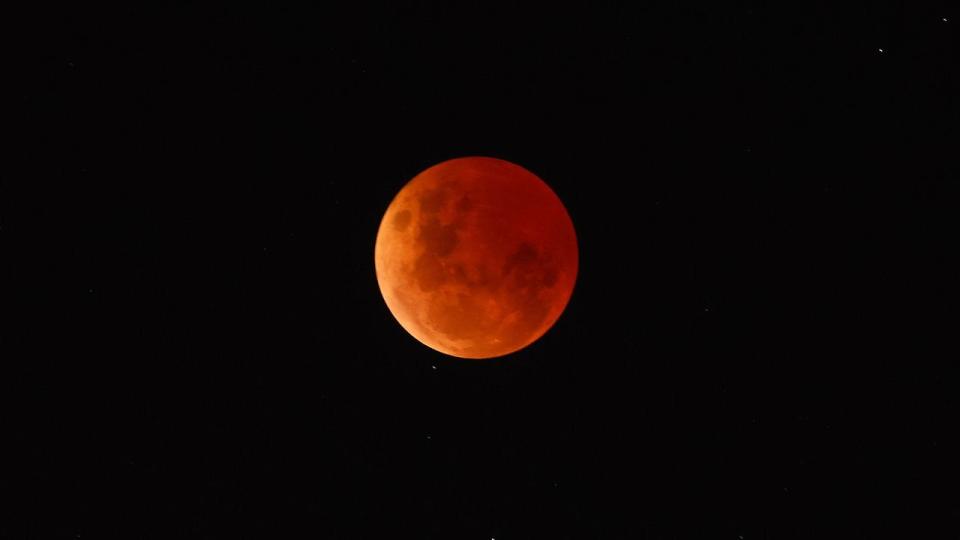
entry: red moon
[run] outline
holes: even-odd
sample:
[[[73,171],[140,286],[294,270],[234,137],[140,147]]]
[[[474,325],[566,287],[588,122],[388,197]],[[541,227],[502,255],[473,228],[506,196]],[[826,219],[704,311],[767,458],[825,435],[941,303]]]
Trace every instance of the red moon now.
[[[438,351],[456,357],[478,359],[502,356],[526,347],[544,335],[559,318],[571,297],[578,270],[578,248],[573,223],[559,198],[539,177],[514,163],[489,157],[465,157],[442,162],[421,172],[400,190],[385,212],[378,231],[375,249],[375,266],[378,285],[388,307],[401,326],[422,343]]]

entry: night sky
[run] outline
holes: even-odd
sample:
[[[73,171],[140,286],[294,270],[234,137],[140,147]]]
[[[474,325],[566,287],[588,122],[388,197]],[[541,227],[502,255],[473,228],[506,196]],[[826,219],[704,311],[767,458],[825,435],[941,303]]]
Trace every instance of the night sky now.
[[[12,52],[21,75],[8,77],[16,138],[0,188],[0,406],[2,492],[15,500],[0,507],[0,539],[25,539],[690,539],[959,538],[960,534],[960,368],[957,364],[958,79],[958,6],[945,2],[631,2],[538,7],[487,2],[312,5],[167,3],[151,6],[38,8]],[[439,161],[472,154],[507,159],[533,171],[554,189],[574,219],[581,269],[568,310],[541,340],[516,354],[485,361],[455,360],[419,344],[395,322],[379,293],[372,260],[376,230],[391,198],[414,175]]]

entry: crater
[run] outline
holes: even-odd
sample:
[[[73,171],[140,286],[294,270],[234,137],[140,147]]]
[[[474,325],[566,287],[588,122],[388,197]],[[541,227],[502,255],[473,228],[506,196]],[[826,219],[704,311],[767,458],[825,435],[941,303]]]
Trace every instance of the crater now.
[[[473,209],[475,205],[473,200],[467,195],[463,195],[458,201],[456,205],[457,210],[459,214],[467,213]]]
[[[558,277],[558,270],[556,261],[547,254],[542,253],[529,243],[523,242],[508,257],[502,269],[503,278],[512,277],[515,284],[520,288],[531,292],[543,288],[549,288],[556,284]]]
[[[448,225],[444,225],[434,218],[426,220],[422,225],[418,237],[418,239],[425,249],[427,254],[436,257],[445,257],[451,254],[454,250],[458,243],[457,227],[452,224]]]
[[[424,190],[418,199],[419,206],[423,213],[429,215],[438,214],[443,208],[447,202],[448,196],[447,190],[439,187],[437,188]]]
[[[412,213],[408,210],[404,210],[397,213],[394,217],[392,221],[393,226],[396,231],[401,232],[407,229],[412,221]]]

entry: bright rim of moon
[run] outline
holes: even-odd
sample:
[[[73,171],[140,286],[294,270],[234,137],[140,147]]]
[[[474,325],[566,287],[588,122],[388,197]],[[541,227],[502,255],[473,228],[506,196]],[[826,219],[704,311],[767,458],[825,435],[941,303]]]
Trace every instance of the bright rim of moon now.
[[[563,313],[572,293],[578,270],[578,246],[572,222],[560,199],[544,182],[528,170],[507,161],[485,157],[467,157],[446,161],[424,170],[400,190],[387,209],[378,231],[375,249],[376,277],[386,304],[401,326],[420,342],[440,352],[457,357],[478,359],[502,356],[524,348],[544,335]]]

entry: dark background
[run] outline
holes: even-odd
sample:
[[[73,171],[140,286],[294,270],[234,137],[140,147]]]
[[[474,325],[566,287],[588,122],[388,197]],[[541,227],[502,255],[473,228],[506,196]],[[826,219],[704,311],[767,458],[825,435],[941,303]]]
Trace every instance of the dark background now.
[[[0,509],[0,538],[246,539],[261,538],[621,539],[958,538],[960,521],[956,324],[957,104],[957,9],[951,2],[660,2],[538,7],[477,2],[458,4],[260,6],[172,4],[107,8],[40,6],[15,53],[25,75],[9,79],[14,117],[25,120],[10,157],[25,167],[3,179],[0,198],[4,323],[0,330],[2,444],[15,455],[3,463],[3,491],[17,501]],[[541,176],[564,200],[578,231],[581,267],[574,297],[557,325],[535,345],[505,358],[476,362],[448,358],[417,343],[394,321],[378,292],[371,255],[379,220],[394,194],[415,174],[439,161],[469,154],[511,159]]]

